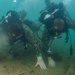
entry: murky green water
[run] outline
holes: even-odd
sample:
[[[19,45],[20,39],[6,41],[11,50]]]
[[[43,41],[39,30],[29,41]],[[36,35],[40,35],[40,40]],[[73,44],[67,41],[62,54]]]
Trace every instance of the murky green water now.
[[[2,56],[3,55],[8,56],[9,52],[8,54],[8,48],[3,49],[5,46],[2,48],[1,47],[0,50],[0,75],[75,75],[75,73],[73,73],[75,69],[74,58],[75,60],[74,56],[75,58],[75,30],[70,30],[71,37],[73,48],[73,59],[71,59],[70,54],[70,39],[68,43],[65,43],[65,36],[66,38],[65,34],[63,34],[61,39],[58,39],[53,42],[52,47],[53,51],[55,51],[59,52],[62,56],[62,58],[63,60],[59,62],[56,62],[56,67],[54,68],[50,68],[47,64],[47,70],[43,71],[42,69],[41,71],[39,67],[35,68],[36,58],[35,59],[35,54],[33,52],[29,52],[29,53],[23,55],[23,58],[22,55],[24,51],[22,46],[18,45],[17,44],[15,48],[14,46],[14,52],[16,52],[22,57],[17,57],[16,59],[12,59],[10,60],[11,57],[8,57],[10,58],[6,60],[2,60],[6,57]],[[44,8],[46,7],[44,0],[0,0],[0,19],[3,16],[5,16],[6,12],[10,10],[12,10],[19,11],[23,9],[26,10],[27,14],[26,18],[35,22],[38,22],[38,19],[40,15],[40,11]],[[70,16],[74,21],[75,19],[75,0],[51,0],[51,1],[56,3],[63,2],[65,4],[66,8],[67,9],[69,14],[70,14]],[[67,65],[71,63],[69,62],[72,61],[71,66],[70,64],[72,73],[70,74],[66,74],[69,65]],[[0,43],[2,42],[4,42],[0,39],[1,40]],[[0,46],[0,47],[4,46],[3,45]],[[31,60],[32,59],[34,60]]]

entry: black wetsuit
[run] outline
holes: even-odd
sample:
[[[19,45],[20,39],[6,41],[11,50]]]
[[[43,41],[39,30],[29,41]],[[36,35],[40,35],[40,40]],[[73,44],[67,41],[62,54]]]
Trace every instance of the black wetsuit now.
[[[61,33],[66,32],[66,43],[68,40],[68,30],[69,26],[68,26],[66,18],[64,16],[64,10],[61,10],[57,4],[56,8],[54,4],[53,4],[51,9],[51,6],[49,10],[47,9],[41,12],[41,14],[39,18],[39,21],[44,24],[45,24],[45,27],[42,38],[42,47],[44,51],[44,53],[48,55],[48,56],[52,55],[46,51],[50,48],[49,47],[48,45],[51,38],[52,36],[53,38],[61,35]],[[63,19],[65,23],[64,29],[61,31],[57,31],[54,29],[53,28],[53,22],[56,18]],[[59,35],[56,35],[56,31],[58,34]],[[53,5],[54,5],[54,6],[53,7]]]

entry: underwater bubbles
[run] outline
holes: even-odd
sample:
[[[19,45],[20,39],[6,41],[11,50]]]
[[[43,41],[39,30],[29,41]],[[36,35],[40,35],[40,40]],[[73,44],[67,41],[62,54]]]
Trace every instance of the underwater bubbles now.
[[[17,1],[18,0],[14,0],[12,1],[16,3]]]

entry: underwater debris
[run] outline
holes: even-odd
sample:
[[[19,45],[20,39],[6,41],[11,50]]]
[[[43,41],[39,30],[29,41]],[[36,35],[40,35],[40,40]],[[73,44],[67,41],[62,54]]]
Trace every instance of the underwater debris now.
[[[30,73],[33,73],[34,71],[35,70],[31,70]]]
[[[26,75],[23,73],[19,73],[21,74],[17,74],[20,75]]]
[[[72,63],[69,67],[68,65],[68,69],[65,75],[75,75],[74,72],[74,67],[73,69],[74,65]]]
[[[6,64],[5,66],[4,64],[3,68],[7,68]]]
[[[8,74],[12,72],[12,70],[8,67],[10,66],[4,65],[3,67]]]
[[[69,63],[67,66],[66,64],[64,68],[65,70],[64,74],[66,74],[70,66]]]

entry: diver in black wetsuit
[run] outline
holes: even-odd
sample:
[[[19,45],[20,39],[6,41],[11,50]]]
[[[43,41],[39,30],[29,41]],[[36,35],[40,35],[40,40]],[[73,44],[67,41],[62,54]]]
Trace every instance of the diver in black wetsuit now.
[[[25,36],[22,25],[21,26],[22,23],[20,18],[18,14],[17,13],[17,12],[10,10],[12,11],[9,11],[7,12],[5,17],[4,18],[2,23],[2,27],[5,31],[10,37],[10,40],[12,41],[10,41],[12,45],[20,38],[22,38],[23,42],[26,42],[25,41],[25,39],[23,37]],[[24,44],[25,44],[26,43],[24,43]]]
[[[66,10],[64,4],[60,2],[59,4],[51,3],[50,0],[48,0],[48,3],[47,0],[45,0],[47,6],[46,9],[41,11],[40,14],[39,21],[43,24],[45,25],[43,34],[42,39],[42,49],[43,49],[45,54],[48,58],[48,62],[49,66],[54,67],[55,66],[55,62],[52,58],[51,50],[50,49],[49,45],[48,45],[51,39],[54,40],[54,38],[61,38],[61,34],[65,32],[66,34],[66,42],[68,42],[68,29],[70,28],[75,29],[75,21],[73,21],[70,17],[69,19],[69,15],[68,17],[65,13]]]
[[[22,16],[15,11],[11,10],[12,11],[8,11],[6,15],[2,21],[0,25],[1,27],[9,37],[10,39],[10,44],[13,45],[15,45],[13,44],[19,40],[20,40],[24,43],[24,47],[27,43],[31,43],[29,44],[33,45],[34,48],[36,53],[37,61],[36,66],[39,65],[42,69],[46,69],[46,67],[42,59],[41,63],[40,61],[40,57],[39,57],[41,54],[41,49],[38,41],[33,32],[27,25],[23,23],[22,19],[24,18],[22,17],[20,17]],[[23,16],[23,13],[22,15]]]

